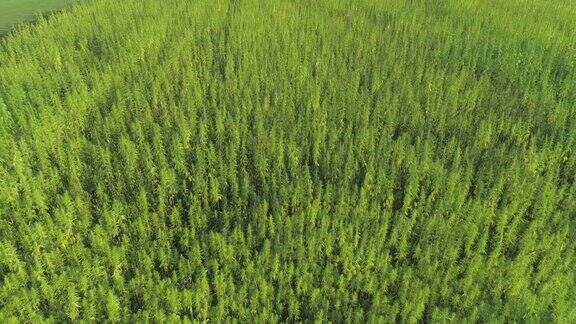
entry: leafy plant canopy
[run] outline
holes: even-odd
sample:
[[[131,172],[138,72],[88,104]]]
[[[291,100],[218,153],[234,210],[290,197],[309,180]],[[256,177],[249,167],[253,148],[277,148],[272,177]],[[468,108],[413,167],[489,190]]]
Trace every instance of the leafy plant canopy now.
[[[250,0],[91,0],[19,28],[0,41],[0,321],[132,321],[349,322],[576,322],[576,18],[576,4],[570,1],[418,0],[282,0],[272,1]]]

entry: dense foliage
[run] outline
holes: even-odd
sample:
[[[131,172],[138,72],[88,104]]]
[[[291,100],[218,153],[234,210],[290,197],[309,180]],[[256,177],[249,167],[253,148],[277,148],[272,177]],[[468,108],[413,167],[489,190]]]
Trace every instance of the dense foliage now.
[[[236,319],[244,322],[309,321],[357,322],[476,321],[576,322],[576,5],[572,1],[418,0],[260,0],[91,0],[22,28],[0,41],[0,320],[36,321],[45,320],[175,321]]]

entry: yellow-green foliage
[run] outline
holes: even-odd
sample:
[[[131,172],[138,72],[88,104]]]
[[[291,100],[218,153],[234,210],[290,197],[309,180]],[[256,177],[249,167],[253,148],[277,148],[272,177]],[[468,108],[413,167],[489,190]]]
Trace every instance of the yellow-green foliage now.
[[[237,319],[243,322],[309,321],[356,322],[504,322],[515,321],[576,323],[576,5],[573,1],[419,0],[189,0],[91,0],[31,25],[25,25],[0,41],[0,321],[13,319],[24,322],[80,320],[111,321],[172,321]]]

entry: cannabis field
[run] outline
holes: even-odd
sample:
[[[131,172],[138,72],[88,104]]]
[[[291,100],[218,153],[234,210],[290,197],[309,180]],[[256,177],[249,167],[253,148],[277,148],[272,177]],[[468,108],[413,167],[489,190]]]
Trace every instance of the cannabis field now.
[[[66,10],[18,28],[0,40],[0,321],[36,322],[95,321],[127,322],[234,321],[253,323],[284,322],[543,322],[576,322],[576,2],[561,0],[443,0],[275,0],[86,0]]]

